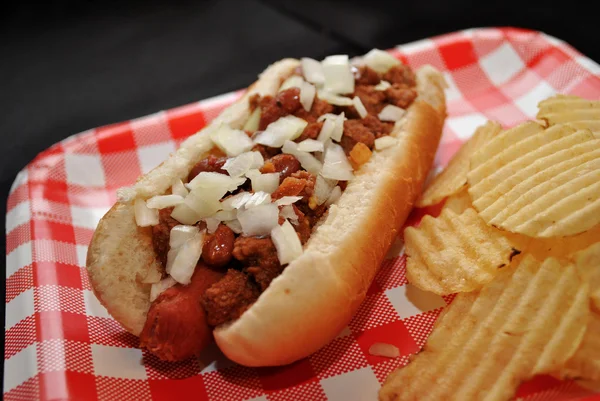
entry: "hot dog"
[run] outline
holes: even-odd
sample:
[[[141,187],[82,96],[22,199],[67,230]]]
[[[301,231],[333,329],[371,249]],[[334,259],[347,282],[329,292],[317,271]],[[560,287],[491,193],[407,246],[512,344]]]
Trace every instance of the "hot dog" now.
[[[381,262],[413,206],[432,165],[446,116],[443,75],[429,65],[414,71],[386,53],[376,50],[354,60],[337,54],[322,61],[285,59],[269,66],[243,96],[199,132],[186,140],[169,158],[130,187],[119,189],[117,202],[99,222],[88,251],[87,270],[95,294],[116,320],[142,341],[140,345],[164,360],[180,360],[196,355],[213,339],[228,358],[246,366],[270,366],[287,364],[307,356],[331,341],[347,324],[363,300]]]

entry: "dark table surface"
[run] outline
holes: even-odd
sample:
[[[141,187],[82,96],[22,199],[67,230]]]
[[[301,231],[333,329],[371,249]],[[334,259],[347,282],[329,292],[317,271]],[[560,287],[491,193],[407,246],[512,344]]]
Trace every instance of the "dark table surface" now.
[[[407,42],[462,29],[491,26],[511,26],[539,30],[564,40],[595,61],[600,61],[600,50],[594,30],[597,18],[590,8],[572,1],[553,8],[550,2],[503,1],[474,3],[469,1],[422,0],[410,2],[370,0],[366,1],[290,0],[154,1],[95,2],[80,0],[76,1],[49,1],[41,5],[30,1],[12,2],[0,14],[0,133],[3,143],[0,147],[0,193],[3,199],[1,217],[4,226],[6,196],[17,173],[41,151],[70,135],[95,127],[141,116],[245,87],[269,64],[281,58],[307,56],[319,59],[330,53],[361,54],[375,47],[384,49]]]

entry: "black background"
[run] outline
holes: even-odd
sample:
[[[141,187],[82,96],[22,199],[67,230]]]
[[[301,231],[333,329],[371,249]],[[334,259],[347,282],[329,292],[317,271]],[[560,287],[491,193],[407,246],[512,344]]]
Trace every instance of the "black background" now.
[[[554,5],[548,0],[541,2],[514,1],[510,0],[490,2],[416,0],[411,2],[370,0],[362,1],[291,0],[205,1],[108,1],[96,2],[80,1],[48,1],[42,4],[26,1],[4,5],[0,15],[0,195],[3,199],[0,214],[4,227],[7,193],[18,171],[40,152],[65,137],[98,126],[130,119],[245,87],[250,84],[267,65],[281,58],[307,56],[319,59],[330,53],[362,54],[374,47],[383,48],[461,29],[492,26],[509,26],[539,30],[564,40],[595,61],[600,61],[600,50],[596,35],[597,17],[594,11],[573,1]]]

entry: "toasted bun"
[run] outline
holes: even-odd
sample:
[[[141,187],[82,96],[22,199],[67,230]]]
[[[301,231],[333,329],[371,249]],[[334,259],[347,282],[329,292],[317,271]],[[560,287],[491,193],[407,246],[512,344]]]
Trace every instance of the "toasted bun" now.
[[[309,355],[328,343],[347,325],[361,303],[387,251],[409,214],[433,163],[446,114],[443,76],[430,66],[417,70],[417,98],[401,121],[397,122],[391,135],[400,139],[395,146],[374,153],[369,162],[361,167],[336,204],[331,206],[326,217],[313,232],[301,257],[292,262],[270,285],[253,305],[236,321],[217,328],[214,332],[216,342],[225,355],[235,362],[248,366],[273,366],[287,364]],[[174,155],[131,187],[120,192],[119,201],[99,223],[88,252],[88,272],[95,293],[111,314],[133,334],[140,335],[149,307],[149,287],[140,282],[149,269],[157,268],[151,242],[151,233],[134,225],[132,202],[137,197],[145,198],[166,192],[175,177],[185,177],[193,166],[211,146],[207,133],[214,123],[185,141]],[[243,98],[227,109],[217,120],[240,127],[249,114],[247,98],[254,93],[275,94],[282,81],[299,65],[297,60],[284,60],[269,67]]]

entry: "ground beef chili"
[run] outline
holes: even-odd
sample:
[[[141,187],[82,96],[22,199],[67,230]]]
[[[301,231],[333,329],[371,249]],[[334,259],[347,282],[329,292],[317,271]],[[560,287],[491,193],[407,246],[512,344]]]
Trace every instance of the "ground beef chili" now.
[[[390,133],[395,123],[380,121],[377,114],[388,104],[403,108],[409,107],[417,96],[415,75],[409,67],[402,65],[392,68],[382,75],[365,66],[353,68],[355,79],[355,92],[348,97],[359,97],[369,114],[362,119],[353,106],[334,106],[316,97],[310,110],[306,111],[299,102],[299,88],[293,87],[282,91],[273,96],[252,96],[249,101],[252,112],[259,106],[261,113],[258,130],[264,130],[268,125],[282,117],[292,115],[306,120],[308,124],[296,142],[317,138],[324,124],[316,120],[326,113],[345,114],[344,131],[340,143],[347,155],[358,142],[373,150],[375,139]],[[219,271],[223,276],[200,295],[198,300],[206,312],[208,324],[214,326],[237,319],[286,267],[279,263],[276,247],[270,237],[248,237],[236,234],[224,224],[220,224],[214,233],[205,236],[200,264]],[[272,148],[262,145],[255,145],[252,149],[261,153],[266,163],[260,168],[261,173],[280,173],[279,187],[270,195],[273,201],[286,196],[302,196],[292,207],[297,219],[290,219],[303,245],[309,240],[312,230],[329,208],[323,204],[318,206],[313,197],[317,177],[303,169],[299,161],[292,155],[282,154],[280,148]],[[169,235],[171,228],[179,223],[170,216],[172,208],[160,210],[159,224],[153,227],[153,244],[158,258],[165,266],[169,247]],[[226,173],[222,168],[227,159],[218,154],[212,154],[196,164],[188,176],[189,181],[202,171]],[[384,90],[374,88],[384,79],[392,85]],[[236,191],[251,191],[251,186],[245,184]],[[338,185],[344,191],[348,182],[340,181]],[[295,74],[303,74],[300,67]]]

